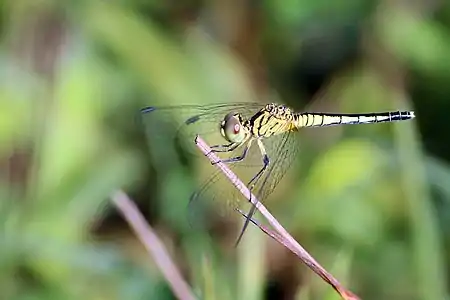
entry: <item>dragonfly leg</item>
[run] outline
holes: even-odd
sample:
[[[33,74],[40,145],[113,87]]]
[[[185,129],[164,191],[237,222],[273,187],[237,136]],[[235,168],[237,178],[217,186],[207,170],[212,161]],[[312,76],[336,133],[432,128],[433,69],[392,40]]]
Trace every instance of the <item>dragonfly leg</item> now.
[[[252,218],[250,218],[250,222],[251,222],[256,225],[256,226],[261,227],[261,224],[256,220]],[[249,218],[241,209],[237,208],[235,210],[240,213],[243,217],[248,218]]]
[[[247,186],[248,186],[250,192],[250,196],[251,208],[249,212],[246,216],[246,220],[238,238],[235,244],[235,246],[237,246],[242,238],[243,235],[252,217],[256,210],[256,204],[253,204],[252,199],[252,191],[258,181],[267,169],[268,165],[269,167],[270,160],[267,154],[266,153],[265,148],[261,141],[257,140],[261,153],[263,156],[263,166],[259,172],[251,179]]]
[[[239,146],[242,144],[240,143],[229,143],[231,144],[219,145],[214,145],[210,147],[211,149],[211,151],[207,154],[206,155],[207,157],[210,153],[225,152],[230,152],[234,150]],[[212,165],[216,164],[216,162],[211,162]]]
[[[219,145],[214,145],[209,148],[211,148],[211,152],[229,152],[234,150],[241,144],[237,143],[229,143],[231,144]]]
[[[234,150],[242,144],[243,143],[229,143],[231,144],[223,145],[215,145],[210,147],[211,149],[211,150],[207,155],[207,157],[210,153],[225,152],[230,152]],[[217,163],[223,160],[219,160],[218,162],[211,162],[212,165],[214,165]],[[222,147],[222,149],[217,149],[217,148]],[[212,149],[215,148],[216,148],[216,149]]]
[[[226,163],[230,163],[242,161],[247,155],[248,151],[250,148],[253,140],[250,140],[245,148],[243,152],[240,156],[232,157],[227,159],[221,160],[221,162]],[[216,162],[213,162],[213,164],[216,164]]]
[[[269,157],[265,154],[263,157],[263,166],[259,172],[249,181],[248,185],[249,189],[253,189],[256,184],[258,179],[263,175],[268,166],[270,162]]]

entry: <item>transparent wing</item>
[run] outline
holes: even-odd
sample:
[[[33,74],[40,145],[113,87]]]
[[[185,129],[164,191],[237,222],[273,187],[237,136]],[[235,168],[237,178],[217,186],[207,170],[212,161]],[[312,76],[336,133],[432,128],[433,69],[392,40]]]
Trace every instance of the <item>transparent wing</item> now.
[[[220,124],[227,113],[232,112],[240,113],[245,118],[249,118],[262,108],[265,104],[245,102],[241,103],[231,103],[207,105],[189,105],[158,107],[147,107],[142,110],[142,121],[147,135],[150,148],[163,145],[163,157],[157,157],[160,161],[162,158],[167,166],[174,155],[189,154],[189,162],[197,167],[198,175],[195,179],[201,187],[192,195],[189,207],[189,218],[192,224],[200,217],[199,213],[212,205],[214,210],[222,217],[228,214],[239,200],[234,187],[209,161],[196,146],[194,140],[198,133],[210,146],[227,143],[220,133]],[[252,174],[252,168],[261,166],[261,157],[256,148],[250,150],[245,160],[229,166],[235,170],[241,170],[238,176],[245,174]],[[243,151],[243,146],[230,153],[217,153],[222,159],[237,156]]]
[[[284,134],[266,139],[262,140],[270,160],[268,168],[262,177],[258,181],[254,188],[253,193],[260,202],[263,202],[273,191],[292,165],[297,156],[300,146],[298,132],[286,132]],[[255,212],[257,207],[253,205],[247,215],[248,217],[242,229],[237,241],[238,243],[247,227],[249,221]]]
[[[201,217],[197,213],[203,209],[202,215],[207,214],[210,219],[236,216],[235,208],[244,209],[243,204],[249,202],[233,185],[230,180],[213,166],[207,166],[213,169],[214,173],[204,182],[198,192],[191,197],[190,208],[192,224]],[[273,191],[276,187],[296,158],[296,154],[299,149],[299,140],[296,132],[285,132],[287,133],[263,139],[263,143],[270,161],[269,166],[264,174],[256,183],[252,193],[256,196],[258,200],[263,202]],[[231,170],[246,184],[252,179],[263,166],[263,157],[256,143],[253,143],[248,155],[243,162],[228,164]],[[235,156],[240,153],[234,153]]]
[[[232,183],[223,173],[210,163],[206,157],[201,157],[204,162],[199,177],[202,181],[201,186],[195,194],[191,197],[189,207],[191,224],[195,224],[199,220],[206,214],[210,219],[221,218],[238,217],[235,212],[235,208],[245,208],[241,205],[249,201],[236,189]],[[254,142],[248,152],[247,156],[241,162],[228,163],[228,167],[236,174],[243,183],[247,185],[250,180],[260,171],[263,166],[263,157],[257,144]],[[222,159],[234,157],[241,155],[246,145],[241,145],[243,146],[230,153],[215,153]],[[270,143],[279,144],[282,139],[276,135]],[[253,192],[256,196],[257,184]],[[269,149],[276,149],[276,145]],[[268,155],[273,156],[269,151]],[[270,164],[268,171],[270,170]]]
[[[274,145],[269,143],[268,147],[271,153],[277,152],[272,159],[272,165],[263,178],[258,186],[258,191],[256,195],[262,199],[266,199],[275,189],[275,188],[282,179],[297,158],[300,147],[300,137],[299,132],[289,132],[283,135],[285,139]]]
[[[196,148],[194,141],[196,135],[198,134],[211,145],[223,144],[227,143],[220,134],[220,124],[227,113],[232,112],[240,113],[245,117],[251,116],[263,107],[264,104],[258,103],[243,102],[241,103],[227,103],[204,105],[189,105],[173,106],[149,107],[142,109],[142,121],[144,126],[150,143],[154,142],[156,136],[159,143],[162,139],[166,143],[173,143],[174,146],[181,147],[188,153],[195,156],[202,156],[201,152]],[[161,136],[164,131],[164,137]]]

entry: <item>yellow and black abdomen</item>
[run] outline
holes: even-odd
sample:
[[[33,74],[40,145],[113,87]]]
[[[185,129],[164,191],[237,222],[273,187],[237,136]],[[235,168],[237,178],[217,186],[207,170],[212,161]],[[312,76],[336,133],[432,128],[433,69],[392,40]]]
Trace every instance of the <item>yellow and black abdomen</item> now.
[[[374,123],[391,122],[411,119],[415,117],[414,112],[410,111],[398,111],[396,112],[387,112],[363,114],[338,114],[316,113],[303,113],[295,114],[293,123],[296,128],[309,127],[331,126],[349,124],[363,124]]]

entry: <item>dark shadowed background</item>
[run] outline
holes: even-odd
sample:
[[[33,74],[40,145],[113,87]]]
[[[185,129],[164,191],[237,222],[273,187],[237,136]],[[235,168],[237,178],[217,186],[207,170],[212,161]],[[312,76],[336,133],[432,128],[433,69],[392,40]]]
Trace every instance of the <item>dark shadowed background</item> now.
[[[108,195],[120,187],[134,199],[162,240],[195,293],[202,299],[339,299],[336,293],[292,254],[251,225],[238,248],[232,248],[243,220],[238,218],[205,218],[207,231],[188,224],[188,199],[199,183],[195,180],[199,165],[186,157],[179,161],[169,149],[170,139],[164,126],[150,128],[161,133],[149,138],[138,110],[149,105],[209,104],[223,102],[283,102],[298,111],[360,113],[414,109],[417,119],[406,122],[313,129],[302,131],[302,146],[296,163],[265,204],[277,219],[325,267],[362,299],[429,300],[449,299],[448,277],[450,246],[450,1],[315,1],[299,0],[275,1],[185,1],[127,0],[98,1],[7,0],[0,2],[0,299],[175,299],[152,259],[111,204]],[[202,168],[211,167],[205,159]]]

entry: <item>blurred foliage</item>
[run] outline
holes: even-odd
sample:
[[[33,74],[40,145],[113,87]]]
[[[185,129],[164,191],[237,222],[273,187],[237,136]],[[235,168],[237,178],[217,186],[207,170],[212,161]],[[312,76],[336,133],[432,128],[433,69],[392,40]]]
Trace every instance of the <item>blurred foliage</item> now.
[[[0,299],[173,299],[170,289],[154,263],[110,204],[109,195],[121,187],[137,201],[200,299],[339,299],[335,292],[287,251],[252,226],[237,249],[232,247],[241,223],[234,220],[210,220],[207,233],[189,226],[187,215],[189,197],[198,184],[194,180],[198,165],[176,160],[164,131],[155,140],[146,138],[138,109],[148,105],[204,104],[236,101],[285,102],[297,110],[359,112],[414,109],[418,117],[412,122],[313,129],[302,131],[302,147],[299,160],[266,203],[276,217],[316,259],[362,299],[447,299],[450,246],[450,144],[445,133],[450,129],[449,111],[450,77],[450,2],[442,1],[273,1],[51,1],[0,1],[0,177]]]

